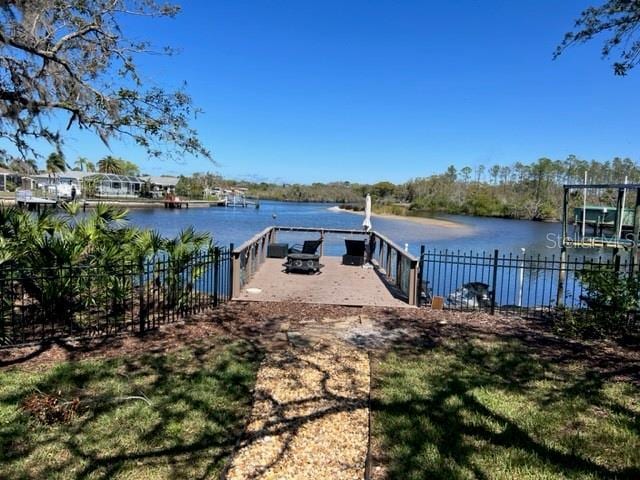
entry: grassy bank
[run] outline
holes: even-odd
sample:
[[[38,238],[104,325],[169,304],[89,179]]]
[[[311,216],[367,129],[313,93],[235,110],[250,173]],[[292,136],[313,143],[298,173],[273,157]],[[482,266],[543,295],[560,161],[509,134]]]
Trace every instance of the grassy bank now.
[[[205,344],[176,351],[170,354],[146,354],[115,359],[63,362],[39,372],[0,371],[0,478],[24,479],[29,478],[119,478],[136,479],[169,478],[217,478],[249,411],[257,364],[255,353],[245,343],[235,342],[225,346]]]
[[[477,338],[472,340],[450,340],[437,348],[408,356],[391,353],[380,359],[374,367],[373,413],[373,431],[379,464],[386,465],[388,478],[417,479],[468,479],[472,478],[535,479],[577,478],[584,479],[617,478],[640,478],[640,400],[640,390],[629,382],[615,380],[577,362],[558,363],[546,361],[515,340],[483,339]]]

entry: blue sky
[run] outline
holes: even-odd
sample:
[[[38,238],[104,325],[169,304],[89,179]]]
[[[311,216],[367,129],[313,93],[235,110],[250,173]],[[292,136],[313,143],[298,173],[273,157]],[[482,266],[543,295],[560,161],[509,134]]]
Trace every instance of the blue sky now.
[[[608,61],[600,59],[599,42],[570,49],[555,62],[551,54],[582,9],[594,2],[537,0],[529,2],[509,1],[458,1],[446,2],[408,1],[183,1],[183,12],[174,20],[136,19],[126,25],[129,35],[178,48],[181,54],[170,58],[152,56],[139,61],[146,81],[169,88],[178,87],[184,80],[195,103],[206,112],[194,122],[205,144],[213,151],[217,166],[204,159],[185,158],[183,162],[147,160],[143,152],[130,144],[113,143],[111,153],[97,139],[75,132],[65,150],[71,163],[80,154],[95,160],[108,153],[131,159],[149,173],[190,173],[196,171],[216,171],[228,177],[293,182],[344,180],[367,182],[386,180],[398,182],[443,171],[450,163],[457,166],[535,161],[539,157],[563,158],[572,153],[582,158],[603,160],[618,156],[639,157],[640,67],[626,77],[614,77]]]

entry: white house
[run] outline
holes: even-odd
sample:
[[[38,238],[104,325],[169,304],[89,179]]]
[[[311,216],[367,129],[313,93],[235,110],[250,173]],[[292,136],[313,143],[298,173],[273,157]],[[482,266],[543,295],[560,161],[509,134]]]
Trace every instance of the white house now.
[[[75,191],[75,196],[80,196],[82,192],[82,184],[84,179],[93,174],[89,172],[75,171],[66,171],[53,174],[45,173],[30,175],[25,178],[31,180],[32,187],[44,190],[50,196],[61,198],[72,198]]]

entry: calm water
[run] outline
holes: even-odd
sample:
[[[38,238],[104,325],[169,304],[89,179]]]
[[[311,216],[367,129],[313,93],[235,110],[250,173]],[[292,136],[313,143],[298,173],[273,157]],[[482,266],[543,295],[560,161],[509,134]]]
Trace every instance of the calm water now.
[[[237,246],[261,230],[271,225],[361,229],[362,215],[332,210],[330,204],[291,203],[263,201],[260,209],[248,208],[197,208],[178,210],[152,209],[135,209],[130,212],[130,220],[138,226],[156,229],[165,235],[172,236],[192,224],[199,230],[210,232],[218,244],[227,245],[232,242]],[[425,225],[409,220],[380,218],[374,217],[372,221],[374,229],[381,232],[402,246],[407,243],[411,252],[418,253],[421,245],[426,245],[428,249],[459,249],[465,251],[493,251],[496,247],[503,253],[520,253],[520,248],[527,248],[527,254],[539,254],[547,255],[558,252],[546,236],[560,233],[560,224],[512,220],[456,216],[443,217],[463,224],[465,228],[453,228]],[[331,236],[325,242],[325,254],[336,255],[344,253],[343,236]],[[314,234],[291,234],[279,233],[279,240],[297,243]]]

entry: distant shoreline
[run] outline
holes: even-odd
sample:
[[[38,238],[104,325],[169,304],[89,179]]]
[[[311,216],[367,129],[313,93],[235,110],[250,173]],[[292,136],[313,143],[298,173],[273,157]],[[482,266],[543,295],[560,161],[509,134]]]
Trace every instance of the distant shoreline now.
[[[395,220],[404,220],[428,226],[433,226],[445,228],[457,229],[471,231],[472,227],[463,224],[448,220],[413,216],[407,216],[391,214],[382,214],[373,212],[371,217],[383,218]],[[330,207],[329,210],[354,214],[363,216],[364,212],[347,209],[337,206],[333,207]]]
[[[129,209],[165,209],[164,200],[149,200],[125,199],[121,200],[107,199],[100,200],[96,199],[85,200],[81,199],[77,199],[81,206],[86,204],[86,208],[95,208],[97,204],[102,204],[126,208]],[[188,203],[188,208],[208,208],[213,201],[197,200],[183,200]],[[15,198],[0,197],[0,205],[12,206],[16,204]]]

